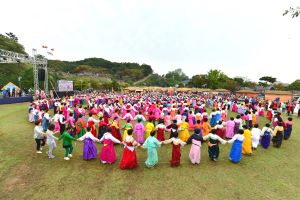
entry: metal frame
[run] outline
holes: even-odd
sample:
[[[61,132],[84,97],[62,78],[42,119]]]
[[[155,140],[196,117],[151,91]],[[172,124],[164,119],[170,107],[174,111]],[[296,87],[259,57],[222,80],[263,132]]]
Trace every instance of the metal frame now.
[[[18,53],[1,49],[0,50],[0,63],[21,63],[32,64],[33,66],[33,76],[34,80],[33,81],[34,87],[34,91],[39,90],[38,71],[40,69],[41,69],[45,70],[45,74],[44,89],[45,92],[48,96],[49,91],[48,90],[48,73],[47,66],[48,62],[46,58],[37,58],[37,53],[36,49],[33,49],[32,53],[33,55],[31,58],[29,55],[23,54]]]

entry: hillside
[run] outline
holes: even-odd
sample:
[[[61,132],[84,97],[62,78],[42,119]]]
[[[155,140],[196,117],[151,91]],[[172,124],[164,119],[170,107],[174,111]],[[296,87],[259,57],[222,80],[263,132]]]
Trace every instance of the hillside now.
[[[56,88],[56,81],[61,79],[72,80],[74,81],[74,88],[78,90],[90,88],[99,89],[120,89],[120,87],[125,87],[145,78],[153,73],[151,66],[146,64],[142,64],[125,62],[123,63],[113,62],[100,58],[85,58],[87,59],[72,62],[68,61],[52,60],[48,60],[49,82],[49,88],[52,89],[51,82]],[[21,80],[22,88],[33,88],[33,74],[31,65],[23,64],[0,64],[0,88],[10,81],[18,85],[19,85],[18,77],[21,76]],[[0,34],[0,49],[3,49],[20,53],[26,54],[24,46],[18,42],[18,38],[12,33],[6,33],[6,35]]]

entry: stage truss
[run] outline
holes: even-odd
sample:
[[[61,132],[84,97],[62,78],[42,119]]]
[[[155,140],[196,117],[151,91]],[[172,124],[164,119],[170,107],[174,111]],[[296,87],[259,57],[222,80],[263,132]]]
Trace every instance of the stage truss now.
[[[44,90],[47,95],[49,94],[48,87],[48,73],[47,66],[48,62],[46,58],[40,58],[38,57],[36,49],[33,49],[32,53],[33,55],[32,57],[28,55],[0,49],[0,63],[19,63],[30,64],[33,66],[34,90],[34,91],[39,90],[39,82],[38,71],[39,69],[43,69],[45,71]]]

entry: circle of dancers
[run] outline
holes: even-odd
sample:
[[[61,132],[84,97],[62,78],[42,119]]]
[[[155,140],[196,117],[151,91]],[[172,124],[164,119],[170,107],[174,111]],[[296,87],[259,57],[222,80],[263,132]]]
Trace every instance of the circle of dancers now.
[[[124,145],[123,155],[119,164],[119,169],[132,169],[138,166],[136,152],[139,148],[146,149],[147,153],[146,167],[153,168],[158,162],[157,148],[163,145],[172,144],[172,153],[170,163],[171,167],[180,166],[181,149],[190,144],[189,158],[192,164],[200,164],[201,158],[201,149],[203,144],[207,142],[209,158],[213,161],[217,161],[220,153],[220,144],[232,144],[229,156],[229,160],[234,163],[239,163],[244,155],[252,155],[259,145],[264,149],[268,149],[272,141],[274,147],[280,148],[283,140],[288,140],[292,132],[293,121],[289,107],[284,111],[280,105],[285,104],[277,100],[270,102],[244,97],[238,98],[232,95],[216,95],[212,96],[201,94],[197,95],[183,94],[172,96],[166,94],[154,93],[141,94],[131,93],[125,95],[121,94],[92,93],[73,96],[60,99],[40,99],[31,103],[29,107],[29,121],[34,123],[34,137],[36,144],[36,153],[41,154],[44,146],[48,144],[48,158],[54,159],[53,150],[57,147],[56,141],[60,142],[65,151],[64,160],[71,160],[74,147],[73,141],[83,141],[83,160],[90,160],[98,157],[98,151],[95,143],[103,143],[99,156],[101,163],[106,164],[112,164],[116,162],[115,144]],[[260,118],[265,116],[267,110],[266,118],[270,121],[260,130],[258,123]],[[228,111],[237,113],[235,118],[228,116]],[[282,112],[289,115],[286,122],[281,116]],[[49,113],[50,108],[55,112],[52,118]],[[212,110],[210,114],[206,113],[208,108]],[[121,128],[121,120],[126,123]],[[169,138],[165,137],[169,132]]]

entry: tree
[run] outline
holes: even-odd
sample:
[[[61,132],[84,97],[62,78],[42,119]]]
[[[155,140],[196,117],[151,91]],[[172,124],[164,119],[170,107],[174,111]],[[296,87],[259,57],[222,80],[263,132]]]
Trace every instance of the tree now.
[[[169,71],[166,75],[163,76],[166,80],[169,85],[167,86],[173,86],[173,87],[177,85],[178,85],[184,81],[185,81],[189,79],[187,75],[182,71],[183,70],[179,68],[173,71]]]
[[[300,90],[300,79],[298,79],[296,80],[288,86],[288,89],[291,90]]]
[[[291,6],[288,10],[285,10],[284,14],[283,12],[283,16],[284,16],[288,14],[289,14],[293,17],[291,18],[298,17],[300,14],[300,7],[292,8]]]
[[[229,79],[227,75],[225,75],[222,71],[218,70],[213,70],[211,69],[207,74],[208,88],[213,89],[223,88],[225,85],[226,80]]]
[[[227,79],[225,84],[224,89],[231,90],[229,91],[234,92],[236,91],[240,88],[240,84],[236,81],[232,79]]]
[[[277,90],[285,90],[285,86],[281,83],[277,83],[279,84],[274,84],[274,89]]]
[[[8,37],[16,42],[18,42],[18,37],[14,34],[11,32],[7,33],[5,33]]]
[[[207,75],[205,74],[201,74],[199,75],[194,75],[189,82],[188,85],[190,87],[203,88],[207,86]]]
[[[269,76],[264,76],[260,78],[259,84],[265,87],[271,85],[275,82],[276,82],[276,78]]]

